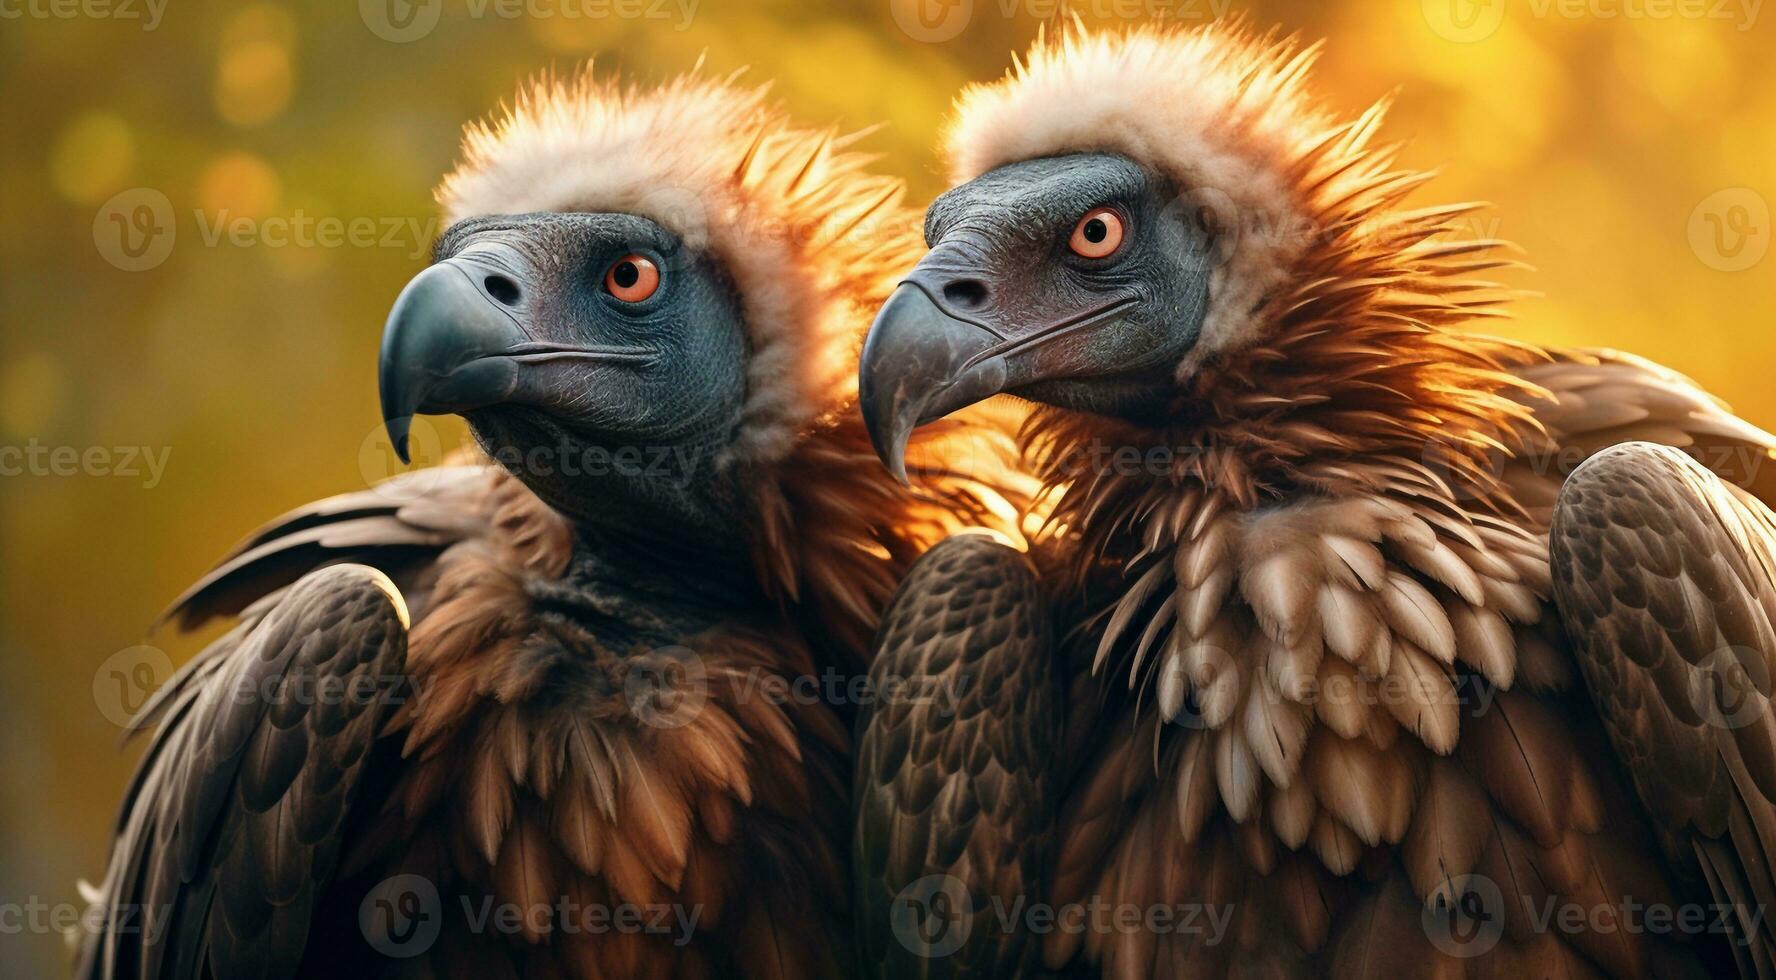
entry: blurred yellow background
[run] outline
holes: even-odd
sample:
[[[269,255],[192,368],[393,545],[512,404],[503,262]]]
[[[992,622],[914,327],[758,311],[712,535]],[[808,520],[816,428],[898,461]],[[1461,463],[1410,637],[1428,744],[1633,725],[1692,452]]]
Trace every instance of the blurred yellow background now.
[[[242,5],[235,0],[0,0],[0,607],[0,975],[59,975],[64,952],[29,903],[73,903],[75,877],[102,874],[106,838],[134,751],[118,748],[118,718],[140,698],[129,686],[190,654],[191,641],[147,630],[157,611],[246,530],[293,505],[361,485],[388,461],[376,451],[375,355],[385,310],[436,234],[429,188],[451,163],[460,124],[485,113],[537,68],[571,68],[587,56],[637,82],[655,81],[705,58],[715,73],[747,65],[807,120],[887,126],[870,140],[922,202],[942,187],[930,151],[943,108],[959,85],[998,74],[1057,6],[1055,0],[643,0],[337,0]],[[1521,305],[1509,332],[1545,342],[1619,346],[1694,375],[1758,423],[1776,427],[1776,259],[1767,257],[1776,184],[1776,27],[1756,0],[1078,0],[1070,6],[1095,22],[1143,19],[1157,10],[1194,21],[1232,11],[1330,41],[1318,81],[1331,103],[1350,111],[1397,90],[1391,133],[1411,164],[1444,169],[1422,201],[1479,198],[1497,203],[1472,231],[1517,240],[1540,271],[1516,282],[1544,294]]]

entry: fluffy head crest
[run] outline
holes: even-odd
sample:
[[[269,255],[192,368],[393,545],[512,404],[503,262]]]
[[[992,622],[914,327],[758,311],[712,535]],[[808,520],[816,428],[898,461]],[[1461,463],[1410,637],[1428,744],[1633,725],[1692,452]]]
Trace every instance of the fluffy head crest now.
[[[1187,459],[1184,469],[1247,506],[1287,487],[1371,486],[1378,477],[1347,462],[1391,458],[1431,466],[1475,498],[1488,498],[1494,489],[1484,464],[1501,436],[1521,425],[1526,385],[1501,367],[1540,359],[1533,347],[1461,332],[1475,318],[1497,316],[1513,292],[1474,274],[1520,264],[1494,254],[1505,242],[1465,235],[1460,221],[1481,207],[1470,203],[1404,211],[1400,203],[1433,175],[1394,168],[1395,146],[1371,146],[1387,107],[1385,100],[1346,122],[1320,108],[1305,87],[1319,48],[1234,25],[1194,28],[1152,26],[1096,35],[1077,25],[1055,39],[1039,38],[1026,61],[1003,79],[964,91],[946,135],[947,156],[958,182],[1017,160],[1093,150],[1120,153],[1172,180],[1185,218],[1210,222],[1216,237],[1208,314],[1201,339],[1179,367],[1180,399],[1173,427],[1179,443],[1213,450]],[[1077,441],[1065,413],[1038,412],[1038,433],[1065,446]]]
[[[807,425],[854,394],[852,357],[876,305],[920,252],[917,223],[900,209],[901,182],[865,171],[872,158],[845,150],[857,137],[796,128],[767,97],[767,88],[746,89],[693,75],[645,91],[595,79],[588,68],[567,81],[544,78],[520,93],[515,106],[490,123],[471,124],[465,132],[462,160],[436,192],[449,222],[482,215],[551,211],[632,213],[657,221],[694,249],[714,256],[735,279],[752,348],[744,415],[733,454],[738,461],[768,465],[784,458]]]
[[[1380,103],[1351,122],[1338,121],[1308,96],[1304,86],[1320,45],[1302,46],[1296,39],[1254,34],[1239,22],[1202,28],[1147,26],[1120,33],[1091,33],[1078,24],[1054,38],[1039,37],[1025,61],[998,82],[970,87],[960,97],[943,141],[954,180],[960,182],[1014,161],[1084,151],[1117,152],[1171,179],[1180,198],[1175,205],[1197,220],[1210,221],[1218,237],[1210,310],[1195,360],[1239,349],[1265,336],[1309,252],[1327,247],[1374,206],[1376,193],[1389,190],[1391,152],[1368,146],[1386,107]]]
[[[861,656],[874,632],[875,618],[914,557],[962,525],[981,524],[1016,531],[1015,502],[1034,490],[1017,470],[1009,421],[946,422],[920,430],[908,454],[924,478],[918,488],[901,488],[878,463],[856,409],[856,354],[876,310],[924,250],[917,217],[901,207],[902,183],[865,170],[872,158],[846,149],[858,137],[796,128],[765,93],[690,75],[656,89],[636,90],[593,79],[589,69],[568,81],[542,80],[521,93],[515,107],[493,122],[468,127],[461,163],[437,191],[448,219],[538,211],[630,213],[650,218],[677,234],[688,246],[715,257],[734,279],[751,345],[746,402],[730,461],[753,473],[748,524],[762,581],[772,595],[809,609],[824,634]]]

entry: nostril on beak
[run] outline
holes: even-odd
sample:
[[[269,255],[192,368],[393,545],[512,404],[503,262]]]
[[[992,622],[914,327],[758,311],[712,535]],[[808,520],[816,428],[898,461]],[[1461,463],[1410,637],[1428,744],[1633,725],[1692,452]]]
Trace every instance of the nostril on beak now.
[[[944,286],[943,293],[946,300],[956,306],[969,309],[976,308],[984,304],[987,298],[987,288],[981,281],[972,279],[952,281]]]
[[[518,285],[511,279],[501,274],[491,274],[485,277],[483,284],[488,294],[501,303],[510,307],[514,307],[518,305],[521,295]]]

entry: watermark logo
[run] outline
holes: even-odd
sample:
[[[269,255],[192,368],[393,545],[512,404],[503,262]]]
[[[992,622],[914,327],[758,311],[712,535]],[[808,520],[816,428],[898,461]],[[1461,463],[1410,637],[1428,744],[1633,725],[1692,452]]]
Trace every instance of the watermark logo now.
[[[466,0],[465,9],[466,17],[478,21],[494,18],[508,21],[521,19],[578,21],[641,20],[670,22],[676,32],[687,30],[695,18],[701,0]],[[444,0],[359,0],[360,17],[368,28],[379,37],[394,43],[409,43],[427,37],[440,22]]]
[[[907,37],[922,43],[942,43],[953,39],[966,29],[972,19],[975,0],[890,0],[890,8],[896,24]]]
[[[1453,499],[1465,502],[1483,499],[1495,492],[1496,485],[1514,459],[1541,475],[1569,472],[1584,460],[1586,454],[1578,447],[1562,447],[1554,451],[1513,453],[1506,447],[1513,434],[1488,424],[1476,433],[1453,433],[1442,431],[1433,434],[1424,441],[1421,461],[1429,471],[1447,486]]]
[[[1232,904],[1173,903],[1138,904],[1096,894],[1058,905],[1030,900],[1028,896],[992,894],[985,905],[977,906],[965,884],[955,876],[939,873],[920,878],[899,891],[889,909],[891,931],[905,950],[922,959],[939,959],[956,953],[980,929],[995,937],[1018,935],[1037,937],[1055,934],[1113,936],[1140,932],[1153,935],[1187,935],[1199,937],[1201,946],[1217,946],[1226,938],[1235,908]]]
[[[209,212],[200,208],[190,211],[199,243],[205,247],[329,249],[398,248],[408,259],[425,259],[440,229],[436,217],[314,215],[298,209],[290,213],[256,217],[232,214],[227,208]],[[178,215],[168,197],[158,189],[142,187],[120,192],[98,209],[92,225],[94,243],[103,259],[122,271],[135,272],[156,268],[168,258],[178,238]]]
[[[1483,875],[1469,874],[1452,879],[1426,902],[1421,912],[1421,923],[1427,936],[1436,948],[1448,955],[1459,958],[1472,958],[1487,954],[1497,946],[1504,932],[1506,906],[1503,894],[1496,883]]]
[[[33,436],[24,445],[0,445],[0,477],[66,478],[79,476],[141,480],[143,489],[153,489],[160,484],[170,460],[171,446],[101,446],[50,445]]]
[[[624,683],[625,699],[633,716],[651,728],[680,728],[693,721],[702,711],[708,699],[708,683],[707,670],[700,656],[685,647],[669,646],[649,650],[629,661]]]
[[[1166,208],[1167,214],[1191,233],[1185,265],[1194,271],[1211,272],[1228,264],[1238,254],[1242,237],[1250,233],[1267,239],[1277,233],[1279,225],[1275,215],[1246,214],[1226,192],[1206,184],[1189,189],[1170,200]]]
[[[173,206],[165,194],[153,188],[139,187],[121,192],[109,199],[98,211],[93,222],[93,238],[100,255],[114,267],[127,272],[145,271],[161,265],[171,253],[176,237],[176,224]]]
[[[1197,730],[1214,728],[1225,721],[1231,709],[1230,699],[1225,696],[1231,686],[1237,686],[1239,673],[1232,656],[1222,647],[1204,644],[1193,649],[1193,667],[1162,675],[1160,685],[1161,708],[1170,724]],[[1171,671],[1169,664],[1160,670]]]
[[[168,0],[0,0],[0,21],[24,19],[45,20],[71,20],[76,19],[126,21],[140,21],[144,32],[154,31],[161,22]]]
[[[1519,440],[1512,432],[1494,427],[1475,433],[1487,442],[1482,445],[1469,436],[1463,442],[1445,433],[1436,433],[1425,440],[1421,460],[1429,471],[1447,484],[1456,500],[1483,499],[1493,492],[1494,482],[1504,479],[1509,469],[1562,481],[1592,455],[1592,450],[1582,445],[1563,444],[1548,440],[1532,440],[1526,445],[1511,445]],[[1696,445],[1678,449],[1708,471],[1729,483],[1746,484],[1753,482],[1771,457],[1754,446]]]
[[[1767,686],[1769,679],[1762,652],[1743,646],[1726,646],[1713,651],[1690,672],[1687,693],[1692,709],[1707,724],[1715,728],[1736,730],[1763,718],[1769,706],[1769,698],[1760,691],[1751,672],[1756,671]]]
[[[905,949],[916,956],[927,959],[947,957],[961,948],[970,935],[974,910],[973,900],[963,881],[951,875],[935,874],[918,879],[899,891],[890,909],[892,933]]]
[[[1505,15],[1505,0],[1421,0],[1421,8],[1426,22],[1435,33],[1447,40],[1457,43],[1476,43],[1492,37],[1502,25]]]
[[[433,31],[439,22],[442,11],[442,0],[359,0],[359,11],[362,21],[376,36],[393,43],[409,43],[425,37]]]
[[[111,902],[107,894],[82,881],[80,885],[83,903],[51,902],[33,894],[21,902],[0,902],[0,936],[35,935],[58,935],[75,947],[86,937],[104,933],[117,936],[138,936],[144,945],[156,945],[163,941],[172,918],[172,906],[166,902],[153,905]]]
[[[1175,23],[1208,21],[1227,17],[1234,0],[988,0],[984,7],[977,8],[975,0],[887,0],[894,20],[903,34],[915,41],[923,43],[942,43],[956,38],[967,28],[980,10],[1005,20],[1022,17],[1037,21],[1052,22],[1075,14],[1092,21],[1118,20],[1131,22],[1164,21]]]
[[[1719,190],[1699,203],[1689,217],[1687,233],[1692,252],[1706,265],[1721,272],[1740,272],[1757,265],[1769,251],[1771,236],[1771,211],[1767,200],[1756,191],[1744,186]]]
[[[1635,20],[1658,22],[1679,20],[1732,22],[1738,31],[1743,32],[1754,26],[1764,0],[1527,0],[1531,15],[1539,19],[1557,17],[1569,20],[1589,19],[1606,20]]]
[[[493,894],[457,894],[447,907],[433,881],[418,874],[399,874],[381,882],[367,894],[359,908],[360,931],[370,946],[385,956],[402,960],[424,954],[435,945],[448,915],[453,931],[478,936],[512,936],[550,934],[559,936],[646,935],[662,937],[681,948],[693,941],[704,911],[703,906],[661,903],[585,903],[569,893],[526,903],[499,901]]]
[[[423,875],[401,874],[383,880],[366,895],[360,906],[359,921],[361,933],[372,948],[391,958],[408,958],[422,954],[431,948],[441,932],[443,912],[441,899],[436,886]]]
[[[636,204],[635,213],[645,216],[671,232],[672,246],[670,251],[658,256],[662,272],[682,271],[691,267],[699,255],[710,249],[712,217],[706,198],[690,189],[674,185],[667,185],[648,189]],[[752,229],[741,229],[742,236],[749,234]]]
[[[424,498],[437,489],[450,473],[443,465],[447,455],[439,428],[427,416],[413,416],[408,419],[407,447],[410,463],[403,463],[395,451],[386,426],[379,424],[367,432],[359,447],[358,456],[359,473],[369,488],[395,503],[404,503]]]
[[[299,208],[289,214],[254,218],[232,215],[226,208],[209,215],[199,208],[193,212],[200,239],[206,247],[216,247],[225,242],[237,248],[253,247],[322,249],[353,248],[399,248],[407,258],[417,260],[430,256],[430,244],[439,234],[438,220],[434,218],[311,215]]]
[[[1525,0],[1519,11],[1536,20],[1620,20],[1658,22],[1677,21],[1713,21],[1732,24],[1739,33],[1752,29],[1760,15],[1763,0]],[[1451,42],[1467,44],[1484,41],[1496,35],[1506,16],[1507,6],[1514,0],[1420,0],[1424,19],[1433,32]]]
[[[1403,705],[1421,706],[1448,705],[1470,717],[1487,715],[1499,692],[1493,684],[1467,680],[1453,681],[1441,674],[1414,677],[1390,672],[1374,678],[1343,672],[1323,672],[1316,676],[1299,678],[1286,693],[1263,685],[1255,695],[1278,707],[1292,706],[1345,708],[1354,705],[1378,711]],[[1185,671],[1159,676],[1159,702],[1168,724],[1195,730],[1217,729],[1226,723],[1238,703],[1238,671],[1230,654],[1222,648],[1206,645],[1191,649],[1192,665]]]
[[[106,719],[119,727],[128,727],[150,698],[175,672],[170,658],[165,652],[153,646],[137,645],[117,651],[100,664],[92,678],[92,691],[95,705]]]

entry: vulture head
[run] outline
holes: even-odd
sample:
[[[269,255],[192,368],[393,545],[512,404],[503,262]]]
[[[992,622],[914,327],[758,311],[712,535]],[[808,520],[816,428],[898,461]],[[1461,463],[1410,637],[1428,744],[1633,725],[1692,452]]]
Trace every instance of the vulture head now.
[[[945,193],[929,210],[925,229],[933,248],[886,305],[870,340],[864,405],[876,434],[898,466],[896,444],[917,425],[1003,391],[1074,410],[1156,419],[1169,407],[1172,370],[1200,339],[1209,300],[1206,252],[1213,242],[1192,216],[1171,205],[1176,193],[1168,179],[1119,154],[1091,152],[1015,161]],[[917,366],[912,373],[882,365]]]
[[[1318,49],[1238,27],[1151,27],[1096,35],[1078,27],[1038,43],[1006,78],[962,92],[944,140],[955,186],[929,208],[925,228],[929,250],[883,307],[865,345],[860,374],[863,412],[885,463],[899,473],[901,446],[916,427],[1001,392],[1038,403],[1033,432],[1090,424],[1098,434],[1170,432],[1173,447],[1212,448],[1178,464],[1248,505],[1270,489],[1314,482],[1307,468],[1334,450],[1423,457],[1429,432],[1463,479],[1486,448],[1485,430],[1512,408],[1484,343],[1455,342],[1434,328],[1485,314],[1503,292],[1462,276],[1508,262],[1473,258],[1497,243],[1440,241],[1467,206],[1404,213],[1392,207],[1427,177],[1393,168],[1393,148],[1370,145],[1386,105],[1344,120],[1319,107],[1303,88]],[[1334,447],[1314,434],[1353,442]]]
[[[912,492],[882,473],[856,411],[856,359],[864,331],[895,279],[920,253],[916,219],[901,208],[902,183],[869,172],[850,135],[798,128],[759,90],[693,75],[644,91],[595,80],[589,72],[534,84],[501,118],[468,128],[461,161],[437,191],[449,226],[435,246],[435,261],[406,286],[390,311],[379,360],[383,413],[391,438],[403,454],[413,415],[456,412],[467,420],[480,447],[584,535],[711,557],[730,555],[773,597],[823,608],[831,631],[864,639],[904,566],[929,544],[965,523],[1000,524],[1016,447],[976,425],[932,432],[912,449],[932,453],[934,484]],[[965,433],[972,451],[965,455],[945,446]]]
[[[731,518],[732,495],[721,493],[720,480],[698,480],[695,473],[734,447],[746,394],[749,347],[737,298],[718,259],[692,249],[665,224],[633,212],[539,212],[471,216],[454,224],[436,245],[436,262],[408,283],[391,311],[379,368],[384,414],[394,442],[402,449],[414,413],[462,412],[481,445],[559,510],[590,520],[621,514],[629,520],[672,519],[709,529],[716,518]]]

